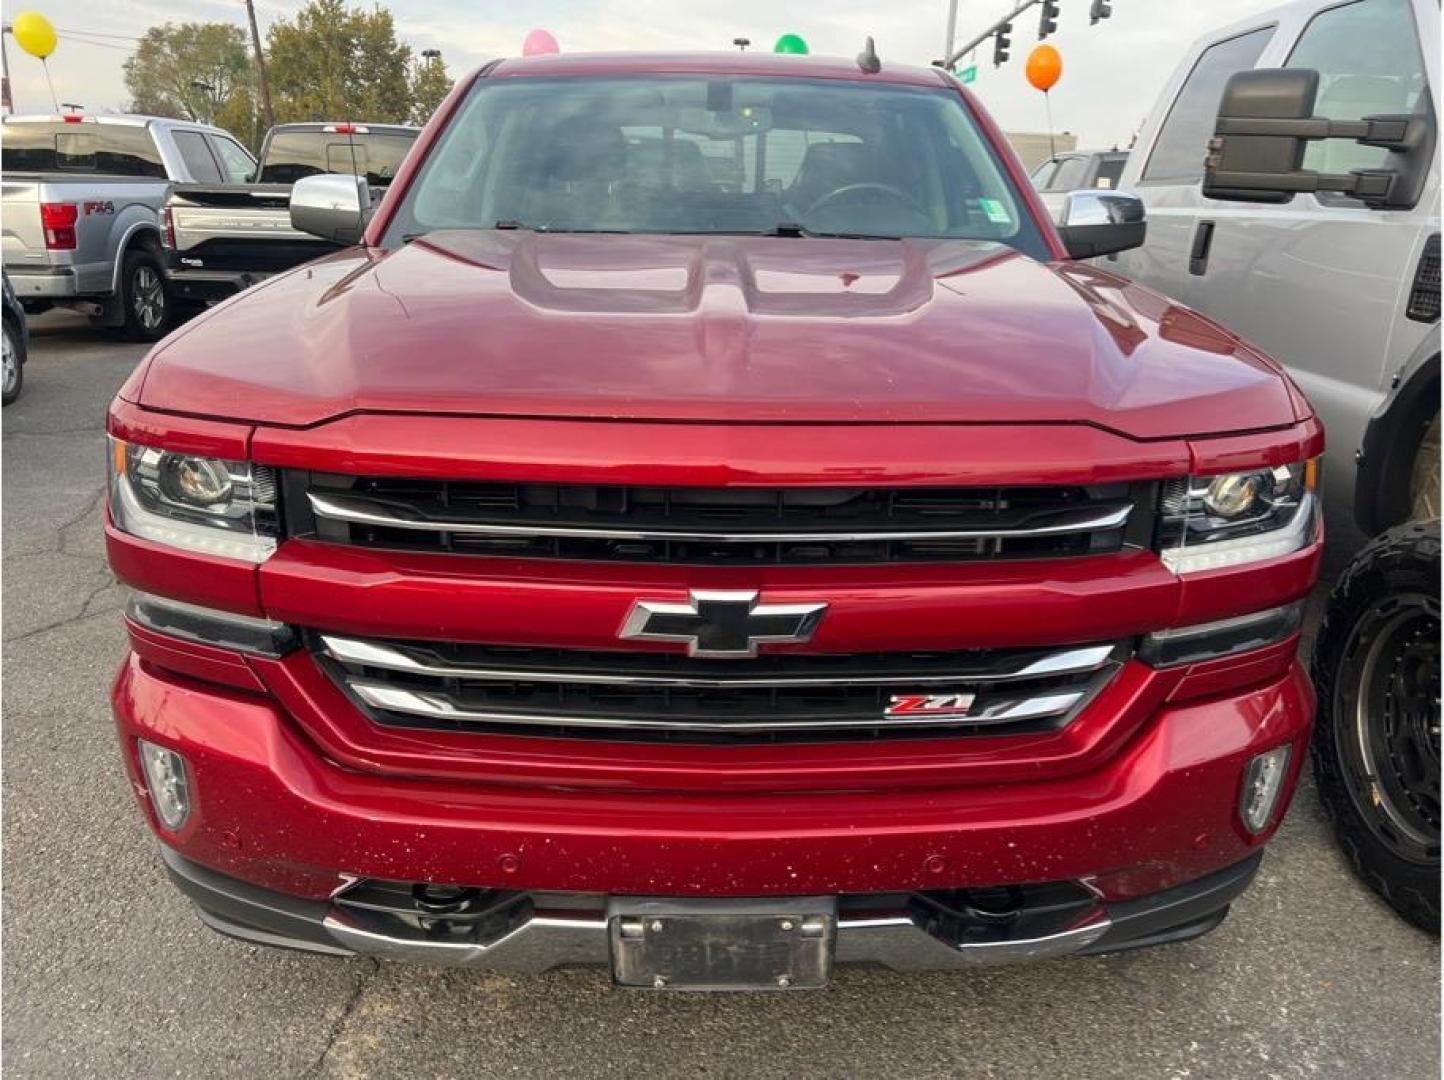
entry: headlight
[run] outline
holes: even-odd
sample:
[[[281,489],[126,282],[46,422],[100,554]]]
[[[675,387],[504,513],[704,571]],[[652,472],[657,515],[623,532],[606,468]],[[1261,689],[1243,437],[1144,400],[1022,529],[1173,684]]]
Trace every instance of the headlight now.
[[[141,538],[190,551],[261,563],[275,550],[278,533],[274,473],[268,468],[240,462],[180,453],[109,438],[110,506],[112,519],[119,530]]]
[[[1313,541],[1317,533],[1317,484],[1318,463],[1317,459],[1285,466],[1176,481],[1164,490],[1158,545],[1165,565],[1178,574],[1226,567],[1278,557],[1301,549]]]

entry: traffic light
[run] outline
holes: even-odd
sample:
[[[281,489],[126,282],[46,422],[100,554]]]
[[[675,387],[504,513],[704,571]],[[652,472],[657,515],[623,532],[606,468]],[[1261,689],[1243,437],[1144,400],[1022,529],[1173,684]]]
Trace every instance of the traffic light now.
[[[993,60],[995,67],[1000,66],[1009,59],[1009,52],[1011,45],[1012,22],[1005,22],[996,30]]]
[[[1057,31],[1057,20],[1059,12],[1059,6],[1057,0],[1042,0],[1041,11],[1038,39],[1042,41]]]
[[[1092,0],[1090,11],[1090,25],[1095,25],[1100,21],[1110,17],[1112,13],[1112,5],[1110,0]]]

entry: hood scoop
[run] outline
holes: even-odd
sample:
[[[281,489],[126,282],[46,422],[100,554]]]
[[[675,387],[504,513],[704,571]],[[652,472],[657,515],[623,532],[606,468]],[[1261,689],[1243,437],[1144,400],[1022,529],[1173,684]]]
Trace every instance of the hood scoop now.
[[[966,242],[902,241],[851,241],[772,238],[761,244],[752,237],[630,237],[624,246],[599,236],[588,242],[585,235],[506,231],[433,233],[415,242],[474,265],[507,272],[514,296],[538,308],[555,312],[634,314],[686,314],[733,308],[754,315],[805,315],[809,317],[882,317],[912,313],[931,301],[937,274],[965,268],[998,251],[996,245]]]

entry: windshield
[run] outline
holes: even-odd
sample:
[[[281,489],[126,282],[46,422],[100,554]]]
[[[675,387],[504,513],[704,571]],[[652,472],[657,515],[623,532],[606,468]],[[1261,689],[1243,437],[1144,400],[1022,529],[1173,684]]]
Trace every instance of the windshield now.
[[[388,233],[387,244],[436,229],[528,228],[537,230],[660,233],[764,233],[959,238],[1000,241],[1046,259],[1047,249],[996,158],[957,93],[949,90],[796,78],[651,76],[479,80],[409,188]]]
[[[291,184],[304,177],[324,173],[352,173],[365,176],[372,187],[387,186],[396,173],[415,139],[415,135],[366,133],[352,135],[314,130],[297,130],[275,133],[265,147],[259,183]]]

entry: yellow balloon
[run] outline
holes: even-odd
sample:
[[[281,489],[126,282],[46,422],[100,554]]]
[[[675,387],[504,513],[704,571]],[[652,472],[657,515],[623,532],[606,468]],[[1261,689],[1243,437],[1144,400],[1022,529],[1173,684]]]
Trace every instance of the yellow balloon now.
[[[13,35],[20,48],[31,55],[43,60],[53,53],[57,45],[57,35],[53,26],[42,14],[28,11],[17,14],[13,21]]]

